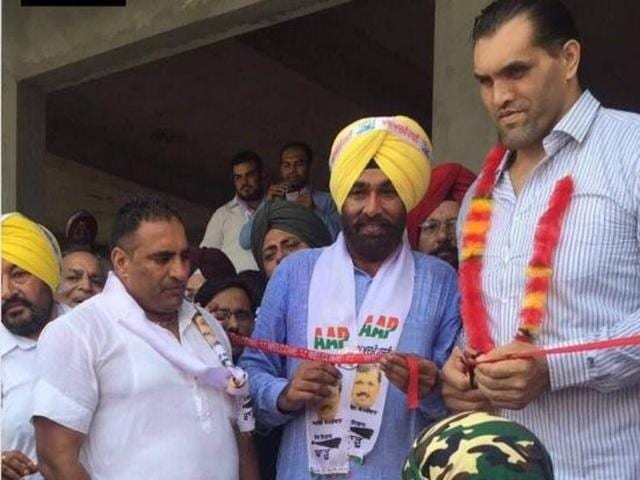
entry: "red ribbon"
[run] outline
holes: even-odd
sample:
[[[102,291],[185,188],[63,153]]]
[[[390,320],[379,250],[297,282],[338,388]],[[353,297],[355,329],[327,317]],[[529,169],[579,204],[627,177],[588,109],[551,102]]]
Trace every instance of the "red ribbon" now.
[[[229,332],[227,335],[234,344],[252,348],[274,354],[305,360],[324,362],[334,364],[372,364],[379,363],[383,355],[382,353],[370,354],[355,353],[339,354],[333,354],[309,349],[301,347],[296,347],[264,340],[240,336]]]
[[[548,355],[574,353],[623,347],[628,346],[636,346],[640,345],[640,334],[634,336],[590,342],[559,347],[541,348],[522,353],[510,354],[492,359],[476,362],[476,364],[485,363],[494,363],[507,360],[536,358]]]
[[[416,357],[411,355],[405,356],[409,372],[407,395],[407,406],[409,410],[415,410],[419,404],[419,372],[418,363]]]
[[[370,354],[355,353],[341,354],[334,354],[312,350],[301,347],[295,347],[270,341],[241,336],[232,333],[228,333],[231,342],[237,345],[254,348],[266,352],[304,360],[319,361],[334,364],[368,364],[379,363],[383,355],[382,353]],[[535,358],[548,355],[573,353],[640,345],[640,335],[628,337],[590,342],[560,347],[541,348],[522,353],[512,354],[475,363],[494,363],[507,360]],[[419,369],[416,355],[403,355],[407,362],[409,374],[407,397],[408,409],[417,409],[419,402]]]
[[[355,353],[341,354],[332,354],[308,349],[301,347],[295,347],[270,341],[240,336],[232,333],[228,333],[231,342],[237,345],[254,348],[266,352],[304,360],[317,361],[335,364],[370,364],[379,363],[383,355],[382,353],[370,354]],[[408,409],[417,409],[419,402],[419,373],[417,359],[414,355],[402,355],[406,360],[409,372],[407,399]]]

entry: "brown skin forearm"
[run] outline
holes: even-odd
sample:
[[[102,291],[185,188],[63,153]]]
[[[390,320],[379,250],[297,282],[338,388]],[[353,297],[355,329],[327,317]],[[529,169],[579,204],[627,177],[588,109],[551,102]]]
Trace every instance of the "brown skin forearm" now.
[[[79,461],[79,452],[85,435],[62,426],[44,417],[34,417],[34,424],[36,435],[36,447],[39,460],[40,471],[46,480],[90,480],[90,476]]]
[[[236,427],[235,431],[239,458],[239,480],[260,480],[259,466],[257,454],[252,437],[248,434],[239,432]]]

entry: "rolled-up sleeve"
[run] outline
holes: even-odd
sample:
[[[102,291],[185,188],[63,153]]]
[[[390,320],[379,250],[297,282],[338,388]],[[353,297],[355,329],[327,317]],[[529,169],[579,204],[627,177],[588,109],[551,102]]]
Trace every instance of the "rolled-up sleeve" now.
[[[39,338],[37,360],[38,373],[33,389],[34,408],[33,416],[45,417],[65,427],[81,433],[87,434],[98,400],[98,384],[94,364],[94,355],[86,342],[62,318],[48,325]]]

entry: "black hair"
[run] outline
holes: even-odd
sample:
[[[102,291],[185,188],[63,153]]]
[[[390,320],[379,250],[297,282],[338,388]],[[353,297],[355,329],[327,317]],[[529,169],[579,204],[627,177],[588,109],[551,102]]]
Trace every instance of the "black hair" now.
[[[380,169],[380,168],[375,159],[372,158],[365,167],[365,170],[370,169]]]
[[[112,228],[110,238],[110,248],[113,249],[117,246],[122,247],[122,242],[124,238],[129,236],[136,232],[143,221],[167,221],[176,220],[184,226],[184,223],[178,211],[165,199],[160,196],[141,196],[133,199],[121,206],[116,214]]]
[[[230,288],[238,288],[244,291],[249,299],[251,312],[255,313],[257,306],[254,302],[254,299],[250,288],[242,279],[237,276],[222,278],[217,278],[213,280],[207,280],[197,292],[194,298],[194,302],[204,307],[219,293]]]
[[[244,150],[237,153],[232,157],[231,162],[231,166],[232,168],[239,164],[252,162],[260,174],[263,170],[263,161],[261,157],[254,151],[248,150]]]
[[[244,282],[251,292],[253,305],[257,308],[261,304],[266,286],[267,280],[263,272],[256,270],[245,270],[238,273],[237,277]]]
[[[491,36],[502,26],[516,17],[524,15],[531,21],[534,27],[533,44],[543,48],[550,54],[556,54],[568,40],[580,41],[580,36],[570,11],[560,0],[495,0],[481,11],[475,19],[472,34],[472,40],[474,44],[481,38]]]
[[[313,153],[311,147],[307,143],[300,141],[293,141],[295,142],[290,142],[286,144],[281,148],[279,156],[280,160],[282,159],[282,156],[286,150],[293,149],[299,149],[304,152],[307,159],[307,164],[311,163],[313,159]]]
[[[381,382],[381,372],[380,368],[372,364],[359,364],[356,370],[359,373],[365,373],[375,371],[377,371],[378,377],[378,382]]]

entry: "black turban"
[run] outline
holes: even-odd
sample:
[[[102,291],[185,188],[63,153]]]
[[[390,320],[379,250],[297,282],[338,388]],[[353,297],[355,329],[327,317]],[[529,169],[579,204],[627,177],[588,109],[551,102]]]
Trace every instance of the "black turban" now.
[[[205,279],[210,280],[218,278],[226,278],[235,276],[237,272],[233,264],[226,254],[219,249],[215,248],[201,247],[190,247],[189,252],[189,257],[191,264],[191,273],[199,269]]]
[[[275,228],[285,231],[298,237],[312,248],[326,246],[332,243],[332,238],[327,228],[319,217],[311,210],[295,202],[278,199],[264,203],[254,215],[251,233],[251,247],[253,255],[261,270],[265,271],[262,259],[262,251],[264,240],[269,230]]]

